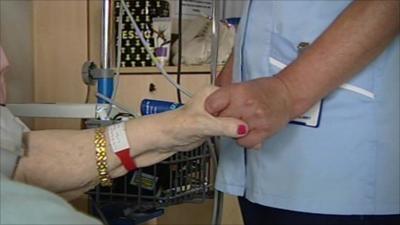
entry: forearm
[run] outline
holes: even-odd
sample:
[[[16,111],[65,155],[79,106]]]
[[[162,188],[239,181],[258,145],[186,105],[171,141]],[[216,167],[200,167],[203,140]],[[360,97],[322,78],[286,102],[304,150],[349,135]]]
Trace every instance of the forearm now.
[[[33,131],[25,134],[24,139],[25,154],[20,160],[17,166],[14,179],[33,185],[39,186],[54,192],[61,192],[64,190],[68,190],[72,187],[82,187],[81,182],[93,182],[97,176],[96,157],[94,143],[94,130],[53,130]],[[110,170],[120,167],[119,160],[108,151],[108,163]]]
[[[236,137],[246,135],[242,132],[237,132],[240,126],[245,126],[242,121],[232,118],[214,118],[204,110],[204,102],[206,97],[217,89],[213,87],[207,87],[198,93],[180,109],[159,114],[131,120],[126,123],[126,133],[131,155],[134,159],[138,167],[145,167],[156,163],[170,156],[178,151],[189,151],[201,145],[207,136],[217,136],[222,135]],[[56,130],[36,131],[27,133],[24,141],[27,155],[22,157],[16,171],[15,178],[24,182],[42,187],[55,192],[76,192],[78,187],[80,193],[97,183],[97,172],[95,142],[95,132],[93,128],[88,130]],[[105,135],[108,150],[107,155],[108,171],[112,178],[124,175],[127,172],[109,145],[111,138],[106,130]]]
[[[21,158],[16,170],[15,179],[30,184],[40,186],[55,192],[59,192],[69,189],[68,185],[71,187],[81,187],[83,181],[84,182],[96,184],[98,175],[96,163],[96,153],[94,141],[95,133],[94,129],[86,130],[53,130],[35,131],[25,134],[24,143],[26,150],[26,155]],[[153,147],[162,146],[162,143],[158,142],[155,137],[160,137],[162,132],[166,132],[168,125],[165,121],[160,121],[160,117],[156,117],[151,120],[144,118],[127,122],[126,127],[126,131],[130,148],[130,152],[138,167],[148,166],[164,159],[172,154],[163,152],[161,148],[155,149]],[[121,161],[111,149],[109,136],[106,131],[107,153],[107,161],[109,174],[113,178],[121,176],[127,172],[123,167]],[[157,136],[149,135],[150,131]],[[149,158],[147,152],[152,152]],[[163,123],[164,127],[160,127]],[[157,122],[161,124],[156,125]]]
[[[292,117],[296,117],[304,112],[316,102],[345,82],[350,79],[382,52],[385,48],[398,33],[400,26],[399,21],[400,1],[354,1],[335,21],[300,57],[277,76],[286,86],[292,99],[293,107]]]

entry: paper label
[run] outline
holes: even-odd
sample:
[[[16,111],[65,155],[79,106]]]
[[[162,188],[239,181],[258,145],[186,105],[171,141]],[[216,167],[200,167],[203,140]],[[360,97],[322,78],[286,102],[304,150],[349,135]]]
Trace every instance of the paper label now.
[[[120,123],[107,127],[109,141],[112,151],[116,153],[126,149],[129,149],[129,144],[127,139],[125,127],[125,123]]]
[[[158,180],[158,177],[148,174],[141,172],[135,172],[131,179],[130,184],[135,186],[143,188],[149,190],[153,190],[156,188],[156,184]]]

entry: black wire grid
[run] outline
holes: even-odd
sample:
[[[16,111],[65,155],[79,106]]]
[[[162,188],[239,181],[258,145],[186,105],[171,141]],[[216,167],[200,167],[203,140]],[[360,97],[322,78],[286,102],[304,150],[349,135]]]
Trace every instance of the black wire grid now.
[[[113,186],[109,187],[102,187],[98,186],[94,189],[88,192],[90,199],[90,205],[92,209],[92,214],[102,219],[103,223],[108,224],[138,224],[159,216],[163,214],[163,207],[185,203],[201,203],[213,196],[211,157],[210,141],[193,150],[188,152],[179,152],[167,159],[155,165],[139,169],[124,176],[113,180]],[[170,13],[166,8],[165,1],[139,0],[125,0],[134,14],[142,11],[138,11],[141,5],[144,5],[150,9],[150,19],[141,14],[135,18],[140,25],[142,30],[150,29],[152,16],[157,15],[165,16]],[[129,37],[121,40],[124,47],[122,57],[124,63],[123,67],[128,66],[133,66],[138,63],[148,66],[152,65],[137,38],[131,39]],[[182,25],[182,1],[179,0],[179,30],[181,33]],[[127,18],[123,18],[124,25],[122,30],[129,33],[132,29]],[[179,83],[181,64],[179,59],[178,68],[178,81]],[[179,55],[181,55],[182,44],[179,43]],[[120,8],[120,2],[116,1],[116,8]],[[180,92],[177,91],[178,99],[181,102]],[[135,47],[141,51],[135,53]],[[147,41],[152,44],[150,37]],[[118,17],[118,10],[116,10],[116,17]],[[133,62],[138,58],[139,62]],[[133,47],[130,43],[135,43]],[[157,10],[161,10],[159,14]]]
[[[212,171],[210,149],[209,145],[206,143],[192,151],[186,152],[180,152],[165,160],[155,165],[139,169],[124,176],[113,180],[113,186],[109,187],[102,187],[98,186],[94,189],[88,192],[90,197],[93,214],[101,218],[105,224],[115,224],[115,218],[122,218],[139,223],[162,215],[164,207],[185,203],[202,203],[213,195],[211,175]]]

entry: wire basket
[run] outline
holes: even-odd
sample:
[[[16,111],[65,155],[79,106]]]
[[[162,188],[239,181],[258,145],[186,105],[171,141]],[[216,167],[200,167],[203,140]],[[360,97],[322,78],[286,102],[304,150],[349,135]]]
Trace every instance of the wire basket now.
[[[213,193],[212,187],[211,174],[211,152],[210,145],[206,143],[190,152],[180,152],[165,160],[155,165],[140,169],[130,173],[113,181],[113,186],[109,187],[102,187],[98,186],[94,189],[88,192],[92,200],[93,214],[105,220],[111,220],[108,218],[122,218],[142,222],[161,215],[165,207],[178,204],[191,202],[200,203],[211,197]]]

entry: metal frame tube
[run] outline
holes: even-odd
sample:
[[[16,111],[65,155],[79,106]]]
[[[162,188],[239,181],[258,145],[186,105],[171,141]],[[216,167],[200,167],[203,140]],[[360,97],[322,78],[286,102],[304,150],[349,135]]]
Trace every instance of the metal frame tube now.
[[[112,44],[114,40],[113,35],[112,24],[114,19],[113,8],[113,0],[103,0],[102,5],[102,13],[101,36],[101,54],[99,70],[102,70],[102,77],[97,79],[97,87],[98,93],[100,93],[107,97],[112,97],[114,90],[114,81],[112,73],[110,73],[110,69],[111,71],[113,66],[112,63],[113,51]],[[99,103],[106,103],[103,99],[98,98],[97,101]]]
[[[214,86],[218,72],[217,70],[218,62],[219,44],[219,40],[220,36],[219,35],[221,15],[222,13],[221,8],[222,8],[220,0],[213,0],[212,9],[212,34],[211,57],[211,82]],[[214,199],[213,214],[211,224],[214,225],[220,225],[222,220],[223,200],[223,193],[215,189],[214,194]],[[209,150],[213,151],[215,167],[217,167],[218,150],[215,147]],[[209,142],[210,147],[213,147],[212,143]],[[216,176],[216,173],[213,175]]]
[[[211,73],[211,84],[215,84],[215,80],[217,76],[218,57],[219,47],[219,30],[220,24],[219,22],[221,18],[220,19],[221,11],[221,5],[220,0],[214,0],[212,6],[212,33],[211,54],[211,65],[210,63],[211,69],[210,67]]]
[[[102,15],[101,36],[101,51],[100,68],[103,69],[107,69],[111,68],[111,54],[112,56],[111,42],[113,38],[112,35],[112,27],[111,25],[113,17],[113,9],[112,0],[103,0],[102,7]]]

